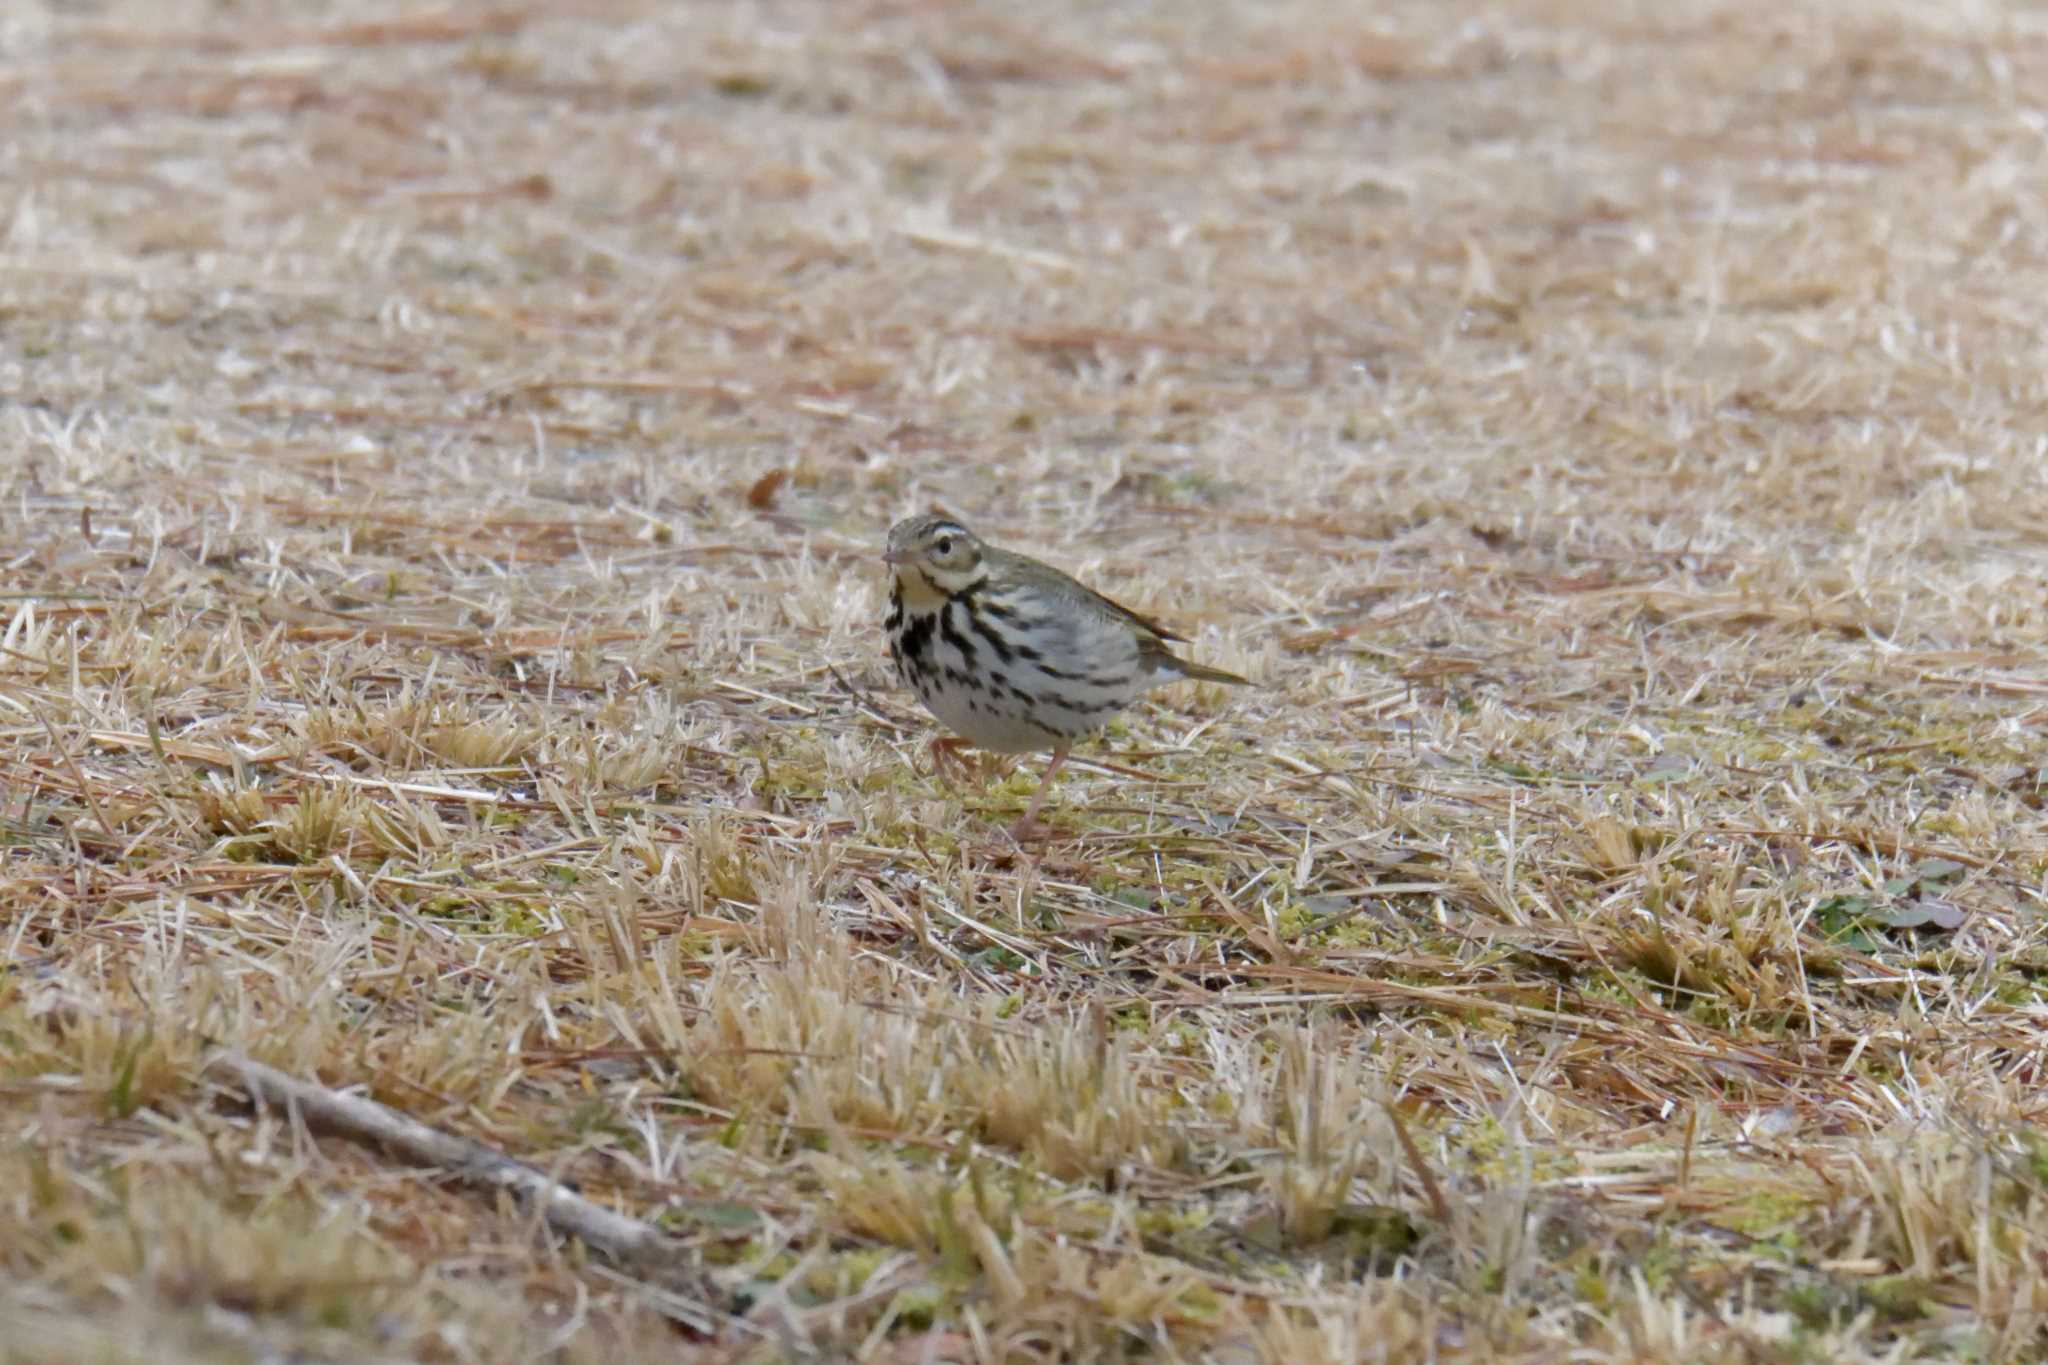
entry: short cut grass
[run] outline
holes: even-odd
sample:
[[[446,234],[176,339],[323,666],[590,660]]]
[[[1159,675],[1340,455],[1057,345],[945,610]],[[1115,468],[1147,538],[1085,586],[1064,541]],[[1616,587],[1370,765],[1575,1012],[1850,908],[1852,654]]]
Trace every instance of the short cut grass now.
[[[2048,1143],[2043,1137],[2048,332],[2048,223],[2038,195],[2048,24],[2035,9],[1987,3],[1053,3],[1034,10],[811,0],[579,5],[27,0],[0,11],[0,794],[0,1361],[676,1361],[2027,1360],[2048,1350]],[[895,517],[935,507],[1083,577],[1261,686],[1162,690],[1068,767],[1048,847],[1023,857],[999,833],[1033,790],[1028,771],[961,788],[913,765],[931,727],[882,666],[878,542]],[[703,1293],[558,1239],[533,1212],[249,1100],[219,1057],[235,1052],[488,1145],[680,1240]]]

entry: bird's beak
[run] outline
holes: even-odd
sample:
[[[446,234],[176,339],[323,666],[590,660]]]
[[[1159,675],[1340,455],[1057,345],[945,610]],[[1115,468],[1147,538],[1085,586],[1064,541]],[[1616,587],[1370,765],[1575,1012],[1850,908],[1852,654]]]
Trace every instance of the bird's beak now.
[[[881,558],[884,564],[894,567],[903,565],[909,561],[909,556],[904,552],[889,550],[884,552]]]

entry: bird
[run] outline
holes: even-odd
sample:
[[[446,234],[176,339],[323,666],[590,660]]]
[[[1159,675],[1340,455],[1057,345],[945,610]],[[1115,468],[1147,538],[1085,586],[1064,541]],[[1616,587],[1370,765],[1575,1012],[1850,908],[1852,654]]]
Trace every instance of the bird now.
[[[932,741],[934,760],[963,744],[998,753],[1051,753],[1040,787],[1012,832],[1020,843],[1049,833],[1036,818],[1073,745],[1153,687],[1185,679],[1250,686],[1245,677],[1179,657],[1167,645],[1187,638],[1089,588],[1064,572],[1028,555],[993,546],[951,517],[929,513],[900,520],[889,531],[883,561],[893,573],[885,632],[897,674],[933,715],[959,737]]]

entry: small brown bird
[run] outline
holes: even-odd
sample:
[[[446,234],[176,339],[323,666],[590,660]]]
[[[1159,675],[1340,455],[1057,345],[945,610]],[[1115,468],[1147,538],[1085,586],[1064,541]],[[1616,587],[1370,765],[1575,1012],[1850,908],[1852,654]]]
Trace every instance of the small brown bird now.
[[[1175,656],[1165,643],[1185,638],[1122,606],[1036,558],[988,545],[957,521],[932,514],[902,520],[891,529],[884,559],[894,573],[886,631],[898,674],[932,713],[962,739],[934,741],[935,751],[963,742],[999,753],[1052,752],[1043,780],[1014,832],[1020,840],[1046,833],[1035,819],[1072,745],[1151,688],[1185,678],[1248,686],[1245,678]]]

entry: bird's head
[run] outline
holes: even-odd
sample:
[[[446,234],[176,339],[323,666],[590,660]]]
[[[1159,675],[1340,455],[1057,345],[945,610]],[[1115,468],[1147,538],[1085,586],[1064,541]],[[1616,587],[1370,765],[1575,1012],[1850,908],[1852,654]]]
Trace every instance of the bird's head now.
[[[971,589],[987,576],[983,543],[969,530],[954,520],[936,515],[923,515],[899,521],[890,531],[883,561],[892,567],[898,585],[913,594],[921,588],[947,597]]]

